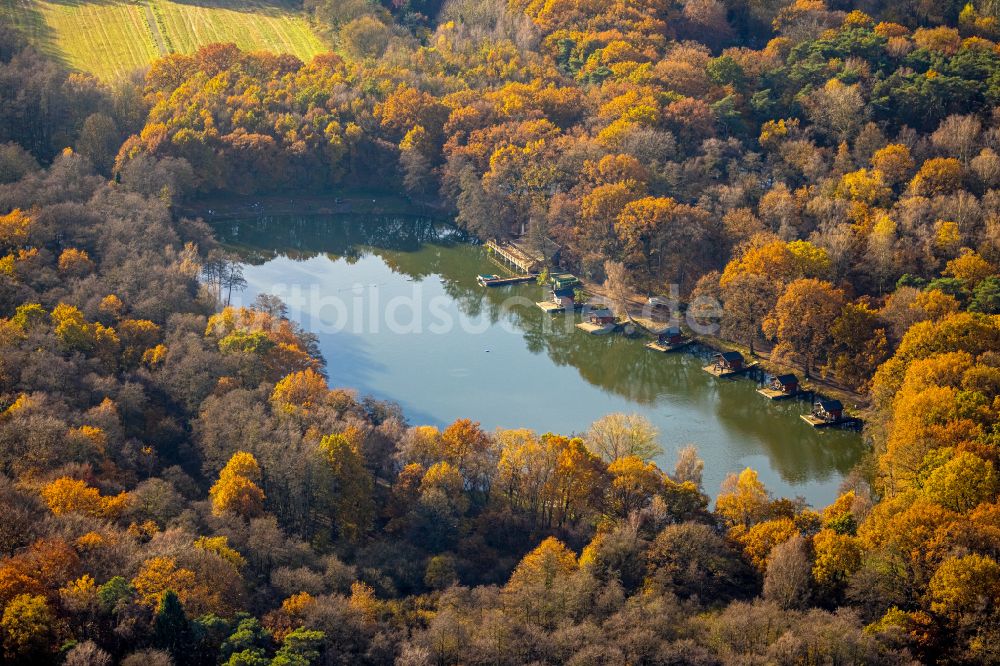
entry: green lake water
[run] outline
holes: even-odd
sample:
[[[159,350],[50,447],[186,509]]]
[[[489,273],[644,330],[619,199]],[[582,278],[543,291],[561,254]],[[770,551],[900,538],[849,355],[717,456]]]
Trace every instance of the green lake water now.
[[[803,401],[772,402],[757,393],[753,379],[717,379],[700,370],[708,362],[707,349],[661,354],[643,348],[644,339],[589,335],[575,328],[573,315],[547,315],[533,304],[542,298],[542,288],[534,284],[488,289],[475,283],[477,273],[501,273],[480,247],[463,242],[451,227],[421,219],[379,219],[342,216],[334,217],[263,217],[214,224],[221,241],[244,258],[248,287],[233,303],[250,303],[259,292],[279,295],[289,306],[289,316],[318,335],[331,384],[400,403],[410,423],[444,426],[458,418],[472,418],[487,428],[526,427],[540,432],[583,433],[592,421],[611,412],[640,412],[659,428],[664,455],[656,462],[671,470],[678,448],[694,443],[705,462],[705,489],[714,496],[726,474],[752,466],[775,495],[801,496],[815,506],[834,500],[840,482],[866,448],[859,433],[834,429],[814,430],[798,417],[810,407]]]

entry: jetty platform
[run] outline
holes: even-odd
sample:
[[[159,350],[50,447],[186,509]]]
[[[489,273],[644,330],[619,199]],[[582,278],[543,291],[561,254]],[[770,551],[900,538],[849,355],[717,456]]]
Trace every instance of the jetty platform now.
[[[676,351],[686,347],[692,344],[694,340],[687,339],[680,342],[674,343],[663,342],[657,341],[653,341],[646,343],[645,348],[662,353],[666,353]]]
[[[597,335],[603,335],[611,333],[619,327],[618,323],[608,324],[600,324],[589,322],[581,322],[576,324],[576,328],[584,331],[590,334]]]
[[[833,420],[827,420],[820,418],[813,414],[803,414],[799,417],[814,428],[818,428],[838,426],[854,426],[858,424],[859,419],[852,417],[843,417]]]
[[[767,387],[763,387],[756,390],[758,393],[772,400],[781,400],[795,397],[798,393],[791,393]]]
[[[753,363],[743,366],[737,369],[721,367],[714,363],[703,367],[704,371],[716,377],[723,378],[740,375],[758,366],[758,362],[753,362]]]
[[[537,280],[537,274],[527,274],[508,277],[503,277],[495,275],[477,275],[477,282],[484,287],[497,287],[532,282]]]

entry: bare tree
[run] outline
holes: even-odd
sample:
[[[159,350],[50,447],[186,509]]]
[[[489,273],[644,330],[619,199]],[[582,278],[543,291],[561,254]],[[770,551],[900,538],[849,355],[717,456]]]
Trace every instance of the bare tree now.
[[[662,449],[658,443],[658,432],[649,420],[638,414],[630,414],[612,413],[594,422],[586,436],[585,442],[591,452],[601,457],[609,463],[624,457],[635,456],[648,460],[662,453]]]
[[[233,291],[241,291],[246,288],[247,283],[244,277],[242,264],[237,256],[223,252],[214,251],[209,254],[202,267],[202,274],[203,278],[213,291],[218,301],[222,302],[225,293],[224,305],[230,305]]]
[[[632,321],[628,311],[628,299],[629,293],[627,272],[623,263],[610,261],[605,261],[604,268],[606,277],[604,286],[609,305],[615,315],[626,318]]]
[[[783,608],[789,609],[802,608],[807,604],[810,596],[811,572],[811,561],[806,551],[804,538],[798,534],[774,548],[768,566],[764,582],[764,598],[769,601],[773,601]]]
[[[674,480],[679,483],[683,483],[689,481],[693,483],[700,489],[702,488],[702,475],[704,467],[704,461],[699,457],[697,449],[694,445],[687,445],[678,452],[678,456],[674,472]]]

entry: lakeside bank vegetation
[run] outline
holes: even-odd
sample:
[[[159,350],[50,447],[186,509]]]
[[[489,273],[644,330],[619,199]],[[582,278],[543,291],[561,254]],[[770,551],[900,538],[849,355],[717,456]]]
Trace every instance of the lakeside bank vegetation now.
[[[216,45],[154,62],[143,82],[108,87],[48,62],[9,30],[0,35],[0,297],[0,634],[4,660],[17,663],[128,664],[773,663],[997,663],[1000,640],[1000,441],[1000,254],[997,18],[993,4],[775,2],[506,2],[392,5],[320,2],[310,8],[338,38],[341,50],[309,61]],[[464,419],[442,429],[410,424],[396,406],[356,395],[326,374],[313,337],[290,320],[276,299],[225,309],[198,278],[217,247],[206,224],[172,215],[172,203],[201,193],[361,187],[397,181],[413,197],[440,199],[476,235],[557,240],[567,267],[597,281],[607,260],[623,263],[634,289],[656,292],[676,282],[685,294],[716,294],[725,304],[724,334],[742,343],[771,338],[779,354],[871,394],[873,455],[828,508],[771,496],[751,469],[728,478],[710,509],[696,452],[686,449],[672,471],[654,465],[655,438],[645,423],[617,415],[601,419],[581,438],[516,430],[489,432]]]

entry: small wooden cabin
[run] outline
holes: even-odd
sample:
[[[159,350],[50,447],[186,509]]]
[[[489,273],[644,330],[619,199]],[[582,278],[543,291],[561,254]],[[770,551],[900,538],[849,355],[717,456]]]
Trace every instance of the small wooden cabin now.
[[[658,335],[658,342],[662,344],[671,345],[681,344],[687,340],[681,332],[680,327],[672,327]]]
[[[589,322],[596,325],[602,326],[616,323],[616,318],[613,312],[607,309],[598,309],[590,312],[588,319]]]
[[[744,357],[739,352],[733,351],[716,353],[715,358],[715,364],[718,369],[726,371],[733,372],[742,370],[744,366]]]
[[[692,340],[682,334],[679,327],[674,326],[658,334],[657,339],[646,344],[646,348],[659,352],[668,352],[678,350],[690,344]]]
[[[793,395],[798,392],[799,384],[797,377],[793,374],[784,374],[774,377],[771,381],[769,387],[773,390],[779,391],[784,394]]]
[[[832,399],[820,398],[815,403],[813,409],[813,415],[823,421],[830,423],[840,421],[843,417],[843,404],[838,400]]]

